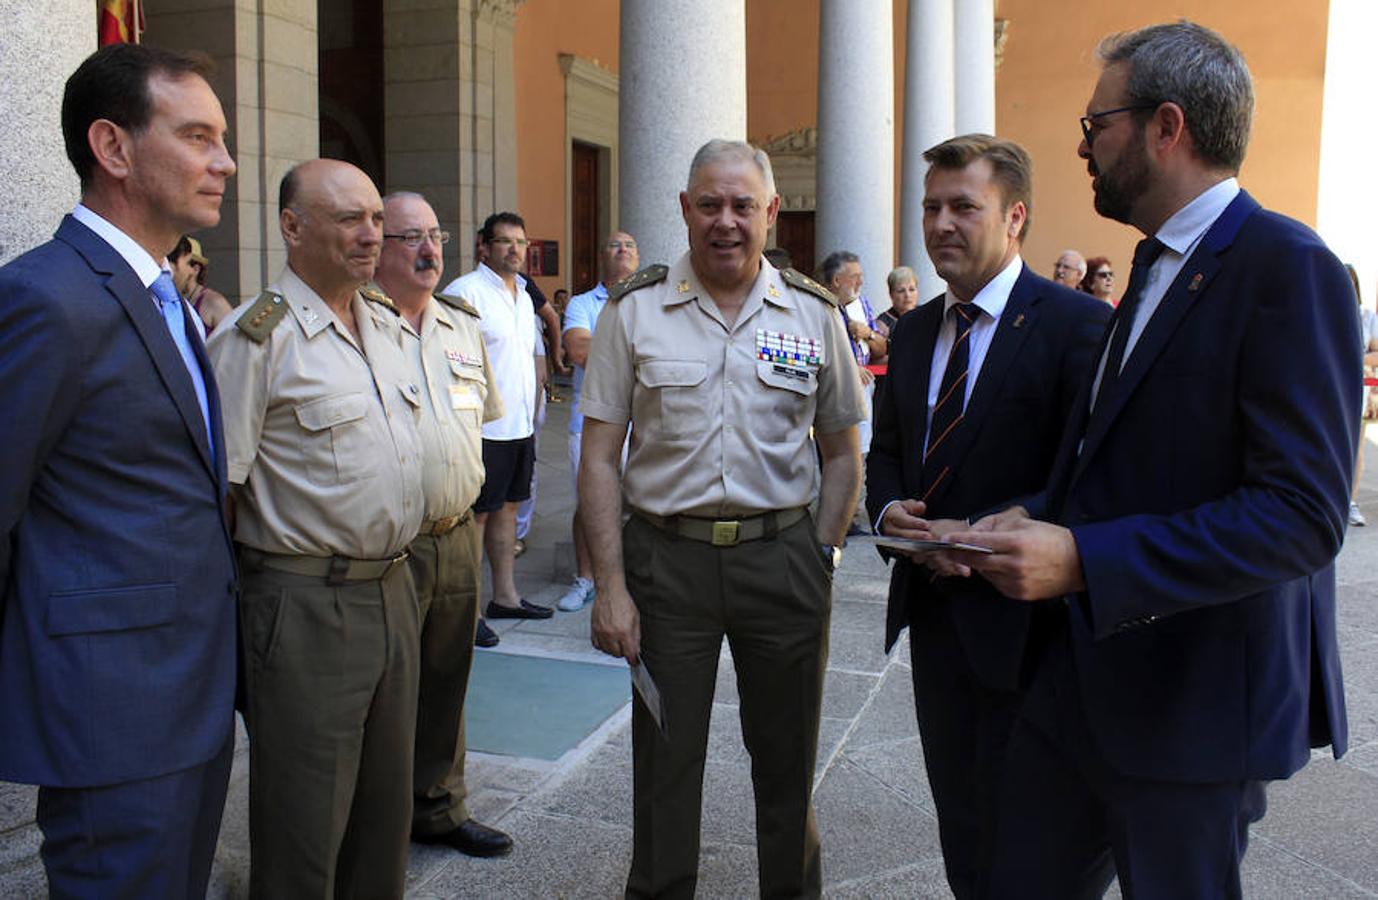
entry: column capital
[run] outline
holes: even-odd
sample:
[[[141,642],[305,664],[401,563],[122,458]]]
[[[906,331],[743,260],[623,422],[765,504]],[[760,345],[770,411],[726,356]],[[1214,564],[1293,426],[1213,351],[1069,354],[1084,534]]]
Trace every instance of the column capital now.
[[[510,28],[514,26],[518,8],[526,2],[526,0],[477,0],[475,7],[476,16],[481,20],[491,22],[496,25]]]

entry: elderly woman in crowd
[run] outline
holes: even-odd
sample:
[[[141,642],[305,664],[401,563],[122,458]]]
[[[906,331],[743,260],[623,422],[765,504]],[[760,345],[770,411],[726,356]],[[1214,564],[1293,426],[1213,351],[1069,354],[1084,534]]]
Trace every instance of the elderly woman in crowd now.
[[[1113,268],[1109,259],[1103,256],[1096,256],[1087,260],[1087,267],[1086,274],[1078,286],[1078,289],[1112,305],[1118,305],[1113,295],[1115,289]]]

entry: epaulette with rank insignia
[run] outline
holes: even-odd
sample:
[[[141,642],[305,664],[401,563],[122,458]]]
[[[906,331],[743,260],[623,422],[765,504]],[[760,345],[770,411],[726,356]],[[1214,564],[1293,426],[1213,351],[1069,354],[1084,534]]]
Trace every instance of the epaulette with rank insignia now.
[[[780,271],[781,278],[794,287],[814,295],[833,306],[838,306],[838,298],[830,291],[815,280],[793,268],[786,268]]]
[[[394,314],[400,316],[400,311],[391,299],[386,296],[383,292],[374,286],[367,285],[359,288],[359,292],[366,300],[371,301],[387,309]]]
[[[283,297],[275,292],[264,290],[255,301],[236,321],[236,326],[252,340],[256,343],[263,343],[288,311],[288,306]]]
[[[452,308],[459,310],[481,320],[481,314],[475,307],[462,297],[439,293],[433,295],[440,302]]]
[[[632,275],[608,288],[608,302],[616,302],[626,295],[634,291],[663,281],[668,276],[668,266],[661,264],[654,264],[636,272]]]

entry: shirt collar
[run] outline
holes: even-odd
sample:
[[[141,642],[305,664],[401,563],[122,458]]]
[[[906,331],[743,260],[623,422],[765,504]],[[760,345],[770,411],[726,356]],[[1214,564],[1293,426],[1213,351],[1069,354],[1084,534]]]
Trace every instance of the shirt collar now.
[[[1016,252],[1010,263],[980,289],[971,302],[989,316],[992,321],[997,321],[1008,303],[1009,296],[1022,270],[1023,264],[1021,256]],[[945,293],[944,315],[960,301],[952,294],[950,288]]]
[[[603,301],[607,299],[608,291],[604,283],[601,280],[595,287],[588,292],[594,296],[597,300]]]
[[[89,228],[108,244],[129,264],[146,288],[150,287],[163,271],[170,271],[164,258],[162,265],[142,247],[124,232],[106,219],[78,202],[72,214],[73,218]]]
[[[278,286],[308,339],[313,338],[338,320],[334,313],[325,302],[289,265],[278,279]],[[341,332],[347,331],[342,327]]]
[[[1171,216],[1156,232],[1155,237],[1176,254],[1185,255],[1239,193],[1240,189],[1237,179],[1232,176],[1208,188]]]
[[[477,269],[485,279],[505,293],[507,292],[507,288],[500,275],[492,269],[484,262],[479,262]],[[526,290],[527,279],[518,272],[514,277],[519,292]]]

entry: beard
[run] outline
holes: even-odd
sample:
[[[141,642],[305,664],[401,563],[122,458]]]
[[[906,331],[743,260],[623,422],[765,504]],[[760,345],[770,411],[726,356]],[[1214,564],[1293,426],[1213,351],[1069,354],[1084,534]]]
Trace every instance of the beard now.
[[[1135,202],[1148,191],[1151,181],[1151,175],[1147,161],[1145,139],[1141,134],[1138,143],[1130,146],[1111,170],[1100,170],[1092,158],[1088,166],[1096,177],[1093,186],[1094,199],[1093,204],[1095,211],[1104,217],[1126,224],[1131,224],[1131,214]]]

